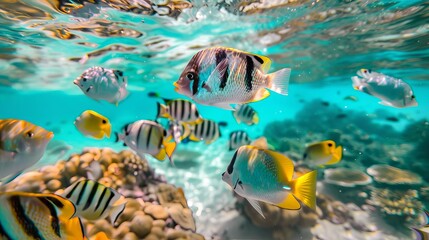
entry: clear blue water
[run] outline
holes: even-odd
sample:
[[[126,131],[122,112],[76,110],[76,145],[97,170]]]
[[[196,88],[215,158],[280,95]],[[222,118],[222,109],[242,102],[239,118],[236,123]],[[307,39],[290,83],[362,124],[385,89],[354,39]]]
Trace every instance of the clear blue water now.
[[[272,93],[268,99],[252,104],[260,116],[260,123],[255,126],[238,125],[229,111],[197,104],[201,114],[208,119],[228,122],[228,126],[222,129],[222,137],[213,144],[193,143],[179,145],[178,151],[192,150],[200,153],[193,161],[178,161],[176,169],[165,163],[150,159],[151,164],[157,172],[165,174],[169,182],[183,187],[197,223],[197,231],[209,239],[213,234],[222,235],[227,228],[231,238],[249,238],[249,232],[233,224],[225,224],[229,219],[223,215],[226,209],[234,209],[234,200],[229,189],[220,179],[233,154],[227,151],[228,132],[241,129],[246,130],[252,138],[264,136],[270,123],[287,119],[297,124],[310,121],[296,114],[314,100],[329,102],[330,106],[312,110],[321,114],[314,119],[332,118],[324,127],[324,131],[337,129],[341,120],[329,115],[335,114],[329,108],[338,107],[347,117],[357,113],[367,116],[359,120],[391,127],[401,133],[409,124],[429,118],[429,74],[428,70],[429,58],[429,6],[427,1],[408,0],[386,1],[332,1],[247,1],[191,1],[174,16],[164,15],[163,2],[175,3],[187,1],[152,1],[153,14],[126,12],[127,5],[119,5],[114,1],[102,1],[98,4],[85,3],[68,14],[57,10],[49,4],[58,1],[0,1],[0,119],[13,118],[27,120],[54,132],[55,138],[73,147],[70,153],[79,152],[85,147],[108,147],[117,150],[127,149],[112,138],[99,141],[85,137],[73,126],[73,121],[83,110],[92,109],[108,117],[112,124],[113,131],[119,131],[124,124],[141,119],[153,120],[156,115],[156,99],[147,97],[148,92],[154,91],[168,98],[184,97],[175,92],[173,85],[192,56],[201,49],[213,46],[226,46],[270,57],[273,62],[270,73],[285,67],[293,68],[288,97]],[[402,79],[412,86],[419,104],[418,107],[399,109],[379,105],[376,98],[354,90],[350,79],[362,67]],[[128,76],[130,96],[117,106],[104,102],[96,102],[85,95],[71,82],[92,65],[121,70]],[[389,227],[382,228],[375,236],[351,235],[355,239],[394,239],[396,233]],[[400,168],[413,171],[418,166],[426,166],[424,157],[403,159]],[[379,132],[374,138],[379,149],[393,140]],[[261,234],[259,238],[271,238],[271,234],[260,229],[251,234]],[[415,144],[406,138],[398,137],[394,144]],[[344,160],[339,166],[366,168]],[[414,239],[413,235],[405,230],[402,238]],[[241,219],[246,227],[252,225],[237,214],[234,219]],[[347,96],[357,96],[357,101],[343,100]],[[387,121],[386,117],[397,117],[399,122]],[[301,131],[308,135],[313,134],[302,127]],[[357,118],[346,118],[352,125]],[[284,123],[284,128],[297,128]],[[336,239],[342,239],[345,235],[338,235]],[[389,160],[378,161],[390,164]],[[380,215],[381,219],[390,218]]]

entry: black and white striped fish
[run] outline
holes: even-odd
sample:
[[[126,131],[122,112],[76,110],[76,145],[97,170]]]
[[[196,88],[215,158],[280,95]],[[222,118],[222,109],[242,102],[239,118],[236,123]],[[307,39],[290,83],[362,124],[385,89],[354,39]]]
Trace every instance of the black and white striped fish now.
[[[118,137],[117,141],[122,140],[124,143],[138,154],[142,156],[145,154],[149,154],[158,160],[163,161],[167,155],[170,160],[171,164],[173,164],[172,155],[176,147],[176,142],[170,142],[172,137],[167,137],[167,131],[159,124],[155,122],[147,120],[140,120],[129,124],[124,127],[124,134],[118,134],[117,137]]]
[[[202,104],[215,106],[226,109],[233,110],[230,104],[240,104],[258,101],[264,99],[270,95],[269,89],[283,95],[288,95],[288,86],[291,69],[286,68],[270,74],[267,73],[271,64],[271,60],[267,57],[245,52],[231,48],[219,47],[215,47],[202,50],[195,54],[189,62],[182,73],[178,81],[174,83],[176,91],[191,98],[196,102]]]
[[[251,140],[247,132],[240,130],[236,131],[234,131],[230,133],[229,140],[229,151],[234,150],[244,145],[249,145],[251,142]]]
[[[112,189],[92,180],[83,180],[76,182],[64,190],[62,196],[70,200],[76,207],[76,215],[84,218],[90,220],[105,219],[109,214],[109,218],[112,224],[116,221],[119,216],[124,210],[126,202],[117,202],[121,199],[122,195]]]
[[[78,217],[74,217],[75,211],[75,207],[72,202],[60,196],[53,194],[43,194],[19,192],[1,192],[0,197],[0,239],[10,240],[15,239],[19,240],[23,239],[58,240],[66,239],[71,240],[77,240],[84,239],[84,233],[82,225]]]
[[[202,122],[191,126],[191,133],[189,137],[190,140],[195,141],[205,141],[206,144],[209,144],[213,142],[218,139],[221,135],[220,128],[219,130],[219,125],[225,126],[227,124],[223,122],[219,123],[219,124],[211,120],[205,119],[204,118]]]
[[[235,111],[232,112],[233,115],[237,122],[238,123],[240,124],[242,122],[248,125],[253,125],[259,123],[259,118],[257,113],[251,106],[247,104],[242,104],[244,105],[237,104],[235,107]]]

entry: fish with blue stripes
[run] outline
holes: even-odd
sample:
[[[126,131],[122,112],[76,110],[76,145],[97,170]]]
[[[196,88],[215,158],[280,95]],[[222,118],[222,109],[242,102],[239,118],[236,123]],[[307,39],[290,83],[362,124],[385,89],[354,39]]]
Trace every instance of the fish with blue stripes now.
[[[235,119],[239,124],[242,122],[248,125],[254,125],[258,123],[259,123],[259,118],[257,113],[254,108],[247,104],[237,104],[235,107],[235,111],[232,112],[233,115]]]
[[[62,196],[70,200],[76,207],[76,215],[84,218],[88,220],[92,220],[103,219],[109,216],[109,221],[113,224],[124,210],[126,202],[124,200],[123,196],[111,188],[105,186],[95,181],[87,179],[76,182],[65,189],[61,196]]]
[[[202,50],[195,54],[189,62],[174,85],[177,92],[186,96],[201,104],[214,106],[226,109],[233,110],[230,104],[240,104],[259,101],[268,97],[270,93],[268,89],[283,95],[287,95],[289,80],[291,69],[285,68],[270,74],[267,73],[271,64],[271,60],[267,57],[246,52],[235,49],[222,47],[214,47]]]
[[[249,145],[251,142],[251,140],[247,132],[240,130],[236,131],[234,131],[230,133],[229,142],[229,151],[234,150],[244,145]]]
[[[11,240],[19,240],[23,239],[28,240],[65,240],[84,240],[84,232],[83,227],[79,218],[75,216],[75,207],[72,202],[60,196],[53,194],[45,194],[18,192],[1,192],[0,197],[0,239]]]
[[[220,126],[227,126],[226,122],[220,122],[219,124],[214,121],[206,119],[202,119],[204,120],[200,123],[193,125],[191,125],[191,132],[188,138],[192,141],[205,141],[206,144],[210,144],[217,140],[221,135]]]
[[[133,150],[138,154],[144,158],[144,154],[149,154],[160,161],[164,161],[167,155],[170,160],[171,164],[174,165],[172,158],[172,156],[176,147],[176,143],[170,141],[173,137],[168,136],[168,132],[159,124],[153,121],[145,120],[140,120],[133,123],[128,124],[123,127],[124,134],[117,134],[117,141],[122,140],[125,144],[127,146]]]

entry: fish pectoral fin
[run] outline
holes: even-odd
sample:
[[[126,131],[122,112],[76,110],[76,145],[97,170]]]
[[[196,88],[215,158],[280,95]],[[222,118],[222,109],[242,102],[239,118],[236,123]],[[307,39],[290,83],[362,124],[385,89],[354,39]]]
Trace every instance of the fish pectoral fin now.
[[[105,132],[104,131],[100,131],[96,134],[92,135],[93,138],[98,139],[98,140],[103,139],[104,135],[105,137]]]
[[[161,149],[158,154],[152,156],[155,158],[160,161],[164,161],[166,156],[166,151],[163,149]]]
[[[172,165],[174,165],[174,163],[172,159],[172,156],[174,152],[177,145],[177,143],[175,142],[164,142],[164,145],[166,154],[169,158]]]
[[[284,201],[275,205],[281,208],[292,210],[297,210],[301,208],[301,206],[299,202],[297,200],[293,195],[294,194],[289,193],[285,199],[284,200]]]
[[[257,201],[252,199],[246,198],[247,200],[256,211],[265,219],[265,217],[259,204]]]
[[[70,240],[81,240],[86,239],[84,235],[84,230],[83,225],[79,217],[75,217],[71,219],[63,222],[61,222],[61,228],[64,229],[65,233],[65,238],[63,239]]]
[[[210,93],[213,88],[214,88],[216,82],[221,82],[222,85],[223,80],[224,82],[223,78],[227,77],[228,59],[226,58],[222,60],[211,73],[207,80],[203,85],[203,87],[207,89]],[[206,88],[208,87],[209,89]]]
[[[112,207],[112,208],[109,215],[109,219],[111,224],[114,225],[114,224],[118,218],[120,214],[124,211],[126,203],[126,202],[123,203]]]
[[[309,207],[313,209],[317,208],[316,207],[316,188],[317,176],[317,172],[318,171],[314,170],[299,177],[293,180],[292,180],[290,185],[292,190],[293,195],[299,200]]]
[[[234,110],[229,103],[216,103],[211,105],[214,106],[225,109],[226,110]]]
[[[262,100],[266,98],[270,95],[270,93],[267,89],[263,88],[261,88],[261,89],[257,91],[257,92],[251,101],[248,102],[256,102]]]
[[[192,133],[189,137],[190,140],[192,141],[196,141],[197,142],[202,140],[198,138],[193,134]]]

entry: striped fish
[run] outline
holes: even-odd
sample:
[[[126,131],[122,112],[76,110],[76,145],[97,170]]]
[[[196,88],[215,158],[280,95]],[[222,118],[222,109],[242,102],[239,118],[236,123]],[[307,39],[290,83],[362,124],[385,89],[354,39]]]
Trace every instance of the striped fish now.
[[[251,139],[250,139],[248,134],[244,131],[240,130],[238,131],[234,131],[230,133],[229,140],[229,151],[234,150],[241,146],[245,145],[249,145],[251,143]]]
[[[74,204],[62,197],[54,194],[42,194],[18,192],[4,192],[0,194],[0,239],[11,240],[19,240],[23,239],[28,240],[36,239],[41,240],[57,240],[66,239],[75,240],[84,239],[83,227],[78,217],[74,217],[75,209]]]
[[[129,147],[140,155],[149,154],[155,158],[161,161],[165,160],[166,154],[169,158],[172,165],[173,164],[172,155],[174,151],[176,146],[176,142],[170,142],[171,138],[167,136],[167,132],[162,126],[155,122],[146,120],[140,120],[133,123],[129,124],[124,127],[124,134],[117,134],[117,141],[121,140]]]
[[[269,89],[283,95],[288,95],[288,86],[291,69],[286,68],[270,74],[267,74],[271,64],[271,60],[267,57],[245,52],[231,48],[219,47],[215,47],[202,50],[193,56],[179,78],[174,84],[177,92],[189,97],[198,103],[202,104],[215,106],[226,109],[233,110],[230,104],[240,104],[258,101],[264,99],[270,95]]]
[[[232,112],[233,115],[237,122],[238,123],[240,124],[242,122],[248,125],[253,125],[259,123],[259,118],[256,112],[251,106],[247,104],[242,104],[244,105],[237,104],[235,107],[235,111]]]
[[[205,119],[204,118],[202,122],[191,126],[191,133],[189,137],[190,140],[195,141],[205,141],[206,144],[209,144],[213,142],[218,139],[221,135],[221,133],[219,128],[219,124],[211,120]],[[222,122],[221,125],[226,125],[226,124]]]
[[[83,181],[76,182],[67,188],[65,190],[62,196],[68,199],[75,204],[77,215],[89,220],[105,219],[109,214],[109,218],[112,224],[116,221],[119,216],[123,211],[126,203],[124,202],[118,204],[118,201],[121,199],[122,195],[112,189],[92,180],[81,180]]]
[[[169,134],[174,137],[173,138],[176,143],[180,143],[181,141],[189,136],[191,129],[190,131],[190,126],[186,123],[185,122],[181,122],[170,120],[169,123]]]

